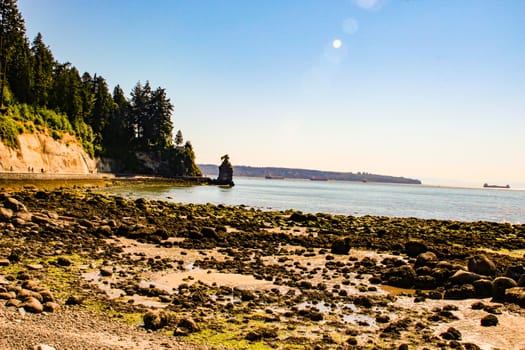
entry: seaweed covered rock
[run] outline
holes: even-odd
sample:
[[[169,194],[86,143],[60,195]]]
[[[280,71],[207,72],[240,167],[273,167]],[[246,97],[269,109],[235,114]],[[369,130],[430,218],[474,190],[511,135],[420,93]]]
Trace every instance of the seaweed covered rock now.
[[[467,263],[468,271],[481,275],[490,276],[495,276],[497,271],[495,263],[491,260],[484,254],[479,254],[469,258]]]
[[[386,284],[402,288],[410,288],[414,286],[415,281],[416,277],[416,273],[412,266],[408,265],[402,265],[402,266],[391,268],[384,273],[382,277]]]
[[[525,308],[525,287],[514,287],[505,290],[505,301],[507,302],[516,304],[523,308]]]
[[[505,298],[505,294],[506,290],[512,288],[517,287],[517,283],[512,279],[507,277],[497,277],[492,283],[492,291],[493,297],[495,301],[503,301]]]
[[[351,247],[350,246],[350,239],[347,237],[343,239],[338,239],[333,242],[331,246],[331,253],[334,254],[345,255],[349,253]]]

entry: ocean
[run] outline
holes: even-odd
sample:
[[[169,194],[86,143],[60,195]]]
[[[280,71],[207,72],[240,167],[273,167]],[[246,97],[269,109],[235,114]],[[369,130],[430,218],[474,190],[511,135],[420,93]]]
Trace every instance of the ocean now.
[[[308,213],[326,213],[359,216],[370,215],[396,217],[414,217],[426,219],[440,219],[466,221],[487,221],[517,224],[525,224],[525,190],[442,187],[438,186],[388,184],[326,181],[251,178],[235,177],[235,187],[227,188],[212,186],[202,186],[182,187],[146,185],[142,186],[108,188],[104,191],[132,198],[140,197],[184,203],[240,205],[266,210],[282,210],[293,209]]]

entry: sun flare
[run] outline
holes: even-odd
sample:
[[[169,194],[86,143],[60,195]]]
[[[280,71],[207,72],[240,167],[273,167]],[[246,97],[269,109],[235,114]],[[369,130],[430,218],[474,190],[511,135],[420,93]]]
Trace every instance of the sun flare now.
[[[334,40],[333,40],[332,44],[333,48],[338,49],[341,47],[342,47],[342,41],[340,39],[336,39]]]

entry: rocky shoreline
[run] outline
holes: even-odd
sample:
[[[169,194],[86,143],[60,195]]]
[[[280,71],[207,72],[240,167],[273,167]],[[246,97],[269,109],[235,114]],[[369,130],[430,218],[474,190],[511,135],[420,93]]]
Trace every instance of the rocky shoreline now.
[[[473,223],[405,218],[339,216],[326,214],[304,214],[296,211],[274,212],[218,205],[188,205],[140,199],[133,200],[102,193],[103,188],[76,188],[48,189],[31,188],[12,190],[0,195],[0,331],[9,336],[0,341],[0,349],[28,349],[41,343],[54,348],[107,349],[142,348],[277,349],[441,349],[524,349],[525,337],[521,331],[525,315],[525,226],[484,222]],[[72,318],[88,313],[93,326],[71,322],[68,330],[41,340],[30,337],[20,338],[26,328],[49,321],[50,333],[60,312]],[[108,344],[89,336],[64,339],[63,334],[113,330],[113,335],[119,333],[119,324],[123,335]],[[135,343],[119,343],[119,338],[135,339]]]

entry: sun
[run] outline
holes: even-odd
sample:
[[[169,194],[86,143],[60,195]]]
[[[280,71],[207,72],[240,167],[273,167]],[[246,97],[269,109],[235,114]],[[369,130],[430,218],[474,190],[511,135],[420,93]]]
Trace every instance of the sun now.
[[[342,47],[342,41],[340,39],[337,39],[333,40],[332,44],[333,48],[338,49]]]

